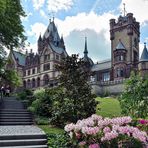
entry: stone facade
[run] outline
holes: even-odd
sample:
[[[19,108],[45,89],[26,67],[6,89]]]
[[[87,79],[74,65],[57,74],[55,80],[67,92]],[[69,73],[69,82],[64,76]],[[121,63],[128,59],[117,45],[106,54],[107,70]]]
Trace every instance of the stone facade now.
[[[123,86],[123,81],[130,76],[131,71],[139,72],[142,76],[148,73],[148,52],[145,43],[143,52],[141,58],[139,58],[139,51],[140,31],[140,27],[139,22],[137,22],[132,13],[128,13],[127,15],[123,16],[119,16],[118,20],[112,19],[110,21],[110,29],[111,51],[111,59],[109,60],[102,61],[96,64],[94,64],[92,60],[88,56],[87,43],[87,39],[85,36],[85,40],[84,55],[83,60],[90,64],[87,65],[95,75],[90,78],[92,86],[92,91],[98,94],[102,94],[106,92],[113,94],[117,94],[123,91],[124,87]],[[55,70],[55,65],[60,63],[62,57],[68,56],[67,54],[64,43],[63,37],[60,38],[56,27],[53,20],[49,24],[43,36],[40,35],[37,43],[38,45],[38,53],[36,54],[31,51],[29,54],[27,51],[25,55],[15,51],[11,51],[9,57],[12,61],[11,64],[7,65],[10,68],[16,69],[23,80],[23,87],[28,88],[35,89],[39,87],[43,87],[47,86],[50,87],[58,85],[58,78],[59,72]]]
[[[64,43],[63,37],[60,38],[58,32],[53,19],[53,21],[50,21],[46,31],[45,32],[43,36],[44,37],[39,36],[38,43],[38,51],[36,54],[31,51],[29,54],[26,50],[26,54],[23,54],[19,52],[15,51],[11,51],[9,55],[9,58],[11,62],[11,65],[10,62],[7,66],[7,68],[11,68],[17,70],[18,73],[21,78],[22,76],[23,83],[23,87],[28,89],[35,89],[39,87],[54,86],[58,85],[58,75],[61,73],[55,70],[55,65],[60,63],[60,62],[62,58],[63,57],[67,56],[67,54]]]

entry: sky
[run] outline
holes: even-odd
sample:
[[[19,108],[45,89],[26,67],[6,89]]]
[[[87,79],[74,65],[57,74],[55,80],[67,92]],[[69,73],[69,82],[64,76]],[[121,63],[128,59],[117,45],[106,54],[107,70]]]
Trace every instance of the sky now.
[[[95,62],[110,59],[111,55],[110,39],[109,28],[109,20],[113,18],[118,19],[119,15],[123,15],[123,3],[125,3],[126,14],[130,12],[134,14],[134,16],[139,23],[140,21],[140,54],[143,49],[143,44],[145,41],[148,45],[148,0],[22,0],[21,2],[24,10],[27,16],[25,18],[21,18],[24,26],[25,31],[25,35],[27,36],[27,40],[28,44],[24,47],[30,51],[31,48],[35,52],[37,52],[37,41],[40,34],[43,35],[49,23],[49,19],[53,19],[54,16],[54,21],[58,29],[60,36],[63,35],[65,43],[66,49],[69,55],[74,54],[79,54],[81,58],[83,56],[85,36],[87,37],[88,56]]]

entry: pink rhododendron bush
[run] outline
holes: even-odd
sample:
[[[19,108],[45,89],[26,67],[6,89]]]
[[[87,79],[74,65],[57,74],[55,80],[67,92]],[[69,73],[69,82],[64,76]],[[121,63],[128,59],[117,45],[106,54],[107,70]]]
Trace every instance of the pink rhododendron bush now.
[[[139,148],[143,147],[146,148],[148,143],[148,137],[146,131],[142,131],[136,127],[130,125],[132,121],[131,117],[120,117],[109,119],[111,118],[104,118],[100,116],[96,115],[92,115],[92,116],[86,119],[80,120],[78,120],[76,124],[72,123],[65,126],[65,130],[69,135],[71,137],[71,141],[72,143],[75,147],[90,148],[126,148],[130,147]]]

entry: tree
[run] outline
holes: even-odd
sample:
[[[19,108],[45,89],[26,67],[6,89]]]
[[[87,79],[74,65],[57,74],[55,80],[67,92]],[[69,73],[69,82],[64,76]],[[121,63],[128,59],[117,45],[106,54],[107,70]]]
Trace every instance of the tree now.
[[[1,81],[5,80],[7,79],[10,83],[14,85],[18,85],[20,84],[20,80],[15,71],[11,70],[5,70],[5,66],[7,61],[6,57],[6,53],[5,48],[12,50],[15,47],[17,47],[21,45],[24,41],[26,39],[23,33],[24,33],[24,29],[20,18],[25,16],[25,12],[23,10],[21,5],[20,0],[0,0],[0,75]]]
[[[23,10],[21,5],[20,0],[0,0],[0,21],[1,19],[0,26],[0,48],[5,47],[9,49],[14,48],[12,47],[17,47],[25,40],[25,36],[23,35],[24,29],[20,18],[25,16],[25,12]]]
[[[61,64],[56,67],[61,73],[60,78],[60,87],[64,88],[63,91],[65,93],[60,93],[61,98],[64,100],[60,99],[59,109],[60,111],[64,110],[65,114],[67,113],[66,119],[71,122],[75,122],[79,119],[85,118],[95,113],[96,109],[96,104],[95,97],[96,96],[91,93],[91,88],[88,81],[89,80],[90,72],[85,66],[86,64],[83,60],[78,58],[78,55],[71,55],[73,56],[68,56],[64,59],[62,60]]]
[[[132,116],[133,117],[140,118],[144,118],[148,117],[148,106],[147,108],[148,100],[148,80],[147,76],[143,77],[140,77],[140,75],[135,75],[133,72],[130,77],[126,82],[125,85],[125,90],[121,95],[119,100],[120,100],[121,107],[122,111],[123,114]]]

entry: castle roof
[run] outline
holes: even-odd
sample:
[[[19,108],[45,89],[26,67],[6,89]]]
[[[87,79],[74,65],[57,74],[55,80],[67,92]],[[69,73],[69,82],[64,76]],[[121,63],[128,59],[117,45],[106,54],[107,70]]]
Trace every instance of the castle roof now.
[[[144,48],[141,56],[140,61],[148,61],[148,51],[146,47],[146,43],[144,43]]]
[[[117,46],[116,45],[116,50],[126,50],[126,49],[122,42],[121,41],[120,39],[119,42]]]
[[[43,36],[43,38],[47,38],[46,39],[51,36],[53,39],[53,41],[60,41],[60,39],[57,28],[55,25],[54,21],[50,21],[50,22]]]
[[[22,52],[15,51],[13,50],[12,52],[14,56],[14,57],[18,62],[19,65],[24,66],[25,66],[25,58],[26,58],[25,54],[21,53]]]
[[[97,71],[109,69],[111,68],[111,60],[104,60],[106,61],[102,61],[98,63],[93,65],[92,70],[93,71]]]

